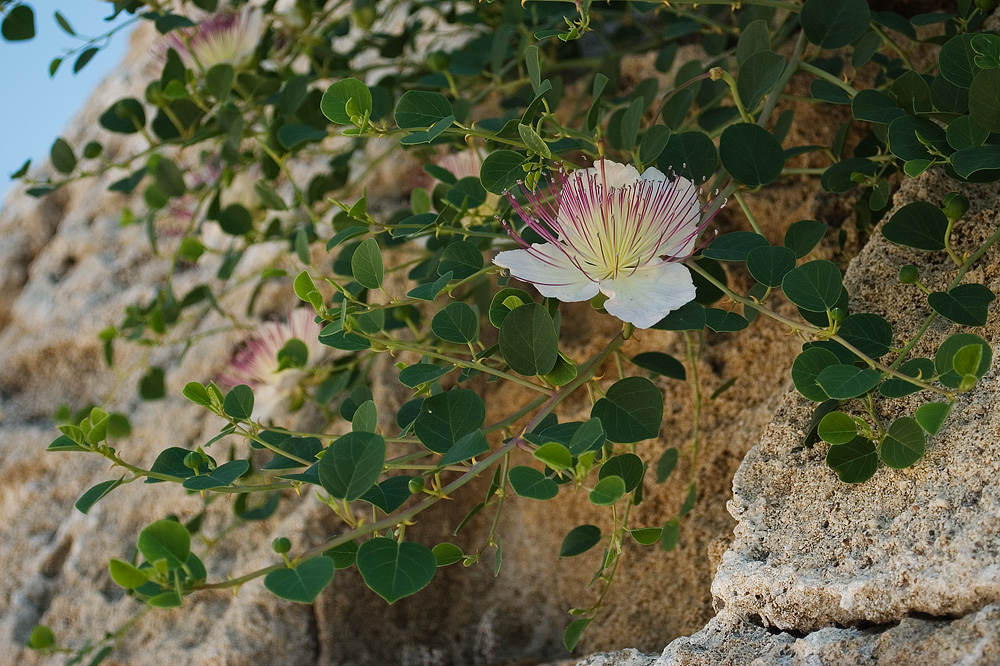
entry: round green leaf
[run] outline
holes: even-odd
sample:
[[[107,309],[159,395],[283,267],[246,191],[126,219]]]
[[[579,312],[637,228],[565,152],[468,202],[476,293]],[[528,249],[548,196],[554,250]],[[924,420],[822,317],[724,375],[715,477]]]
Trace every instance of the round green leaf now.
[[[838,331],[841,337],[869,357],[877,359],[888,353],[891,346],[893,334],[891,325],[881,316],[869,313],[861,313],[851,315],[844,319]]]
[[[874,443],[863,437],[859,436],[844,444],[831,445],[826,457],[826,462],[837,474],[841,481],[848,483],[861,483],[871,478],[877,470],[878,462],[878,457]]]
[[[956,323],[968,326],[984,326],[987,322],[989,305],[996,299],[995,294],[983,284],[972,283],[957,286],[947,292],[935,292],[928,294],[927,299],[933,309],[947,319]]]
[[[100,125],[110,131],[125,134],[130,134],[138,132],[146,125],[146,119],[144,108],[140,102],[133,98],[123,98],[107,109],[99,118]]]
[[[946,137],[950,146],[958,150],[975,148],[981,146],[989,136],[989,131],[984,128],[967,115],[963,115],[951,121],[946,130]],[[954,164],[957,154],[952,156],[952,162],[958,172],[964,171]],[[994,154],[1000,155],[1000,150],[993,146],[992,150]],[[979,168],[991,168],[989,165]]]
[[[643,352],[632,358],[632,362],[639,367],[664,376],[683,381],[686,379],[686,369],[682,363],[670,355],[660,352]]]
[[[915,419],[903,416],[897,419],[889,427],[878,451],[881,460],[888,466],[895,469],[901,469],[909,467],[915,463],[925,454],[925,435],[923,430]]]
[[[654,324],[652,328],[659,330],[670,330],[674,331],[693,330],[702,330],[706,325],[706,316],[704,307],[697,302],[693,301],[684,305],[670,313],[660,321]]]
[[[624,481],[621,477],[615,476],[606,476],[597,483],[589,495],[590,502],[598,506],[610,506],[617,502],[626,492],[626,486]]]
[[[239,385],[230,390],[223,402],[223,410],[225,414],[236,420],[246,420],[250,419],[253,411],[254,403],[254,395],[252,389],[246,385]]]
[[[737,81],[737,90],[747,110],[752,111],[770,90],[780,77],[786,65],[785,57],[765,48],[754,53],[740,64]]]
[[[641,483],[645,469],[642,460],[634,454],[628,453],[614,456],[602,465],[597,478],[602,479],[609,476],[618,476],[625,482],[625,492],[631,492]]]
[[[654,163],[666,146],[671,134],[670,129],[664,125],[657,124],[648,128],[643,135],[640,143],[639,156],[641,164],[648,165]]]
[[[716,169],[717,161],[717,154],[714,142],[704,133],[697,131],[690,131],[671,135],[664,150],[657,159],[657,166],[664,171],[672,169],[676,173],[697,183],[712,176]]]
[[[791,376],[795,387],[804,397],[815,402],[822,402],[831,398],[817,382],[819,374],[827,368],[841,363],[833,352],[817,347],[810,347],[797,356],[791,370]]]
[[[475,209],[485,203],[487,197],[487,193],[478,177],[470,176],[459,180],[449,189],[445,199],[455,207],[460,209],[464,206],[467,209]],[[455,278],[459,279],[463,276],[456,272]],[[481,252],[480,254],[480,265],[481,263]]]
[[[754,232],[744,231],[736,231],[721,235],[715,239],[703,251],[704,256],[720,261],[735,262],[746,261],[750,251],[760,247],[769,246],[766,238]]]
[[[475,310],[467,304],[461,301],[452,303],[436,314],[432,320],[431,328],[435,335],[445,341],[460,344],[472,343],[478,339],[479,331],[479,317]]]
[[[679,459],[679,452],[677,448],[671,447],[666,450],[660,457],[657,463],[656,476],[657,483],[662,483],[666,481],[675,469]]]
[[[816,379],[817,384],[832,398],[839,399],[847,399],[861,396],[877,386],[881,378],[880,372],[871,368],[862,369],[853,365],[839,364],[837,365],[829,366],[820,371]]]
[[[601,539],[601,530],[596,526],[587,524],[578,526],[570,531],[563,540],[560,550],[560,557],[571,557],[580,555],[599,543]]]
[[[411,90],[404,93],[397,104],[394,114],[394,118],[398,127],[406,129],[427,128],[442,120],[455,114],[451,103],[443,94],[425,91]]]
[[[548,500],[554,498],[558,493],[558,484],[552,479],[546,476],[539,470],[525,466],[518,466],[511,469],[508,474],[508,481],[518,496],[540,500]]]
[[[902,374],[926,381],[935,374],[934,365],[930,359],[924,358],[916,358],[906,361],[897,370]],[[895,398],[904,397],[921,390],[919,386],[898,378],[890,377],[878,388],[880,392],[884,397]]]
[[[874,176],[879,168],[877,164],[865,158],[856,157],[842,160],[827,168],[821,177],[820,184],[826,192],[843,193],[851,190],[858,184],[853,180],[855,172],[868,176]]]
[[[857,436],[857,430],[858,426],[854,419],[844,412],[835,411],[825,415],[820,422],[818,426],[817,433],[821,439],[831,444],[845,444],[849,442]]]
[[[617,382],[610,387],[605,397],[597,401],[591,411],[591,418],[599,418],[609,440],[619,443],[633,443],[658,436],[663,414],[663,398],[659,390],[650,380],[640,377],[628,377]]]
[[[515,186],[525,173],[522,167],[525,161],[525,156],[510,150],[496,150],[489,154],[484,160],[480,170],[480,179],[483,186],[487,191],[498,195],[502,195]]]
[[[63,138],[57,138],[52,145],[50,152],[50,159],[56,170],[64,174],[70,174],[75,168],[77,163],[77,159],[70,145]]]
[[[928,150],[928,143],[937,151],[947,156],[953,151],[947,141],[946,131],[934,122],[924,117],[908,115],[904,115],[893,120],[888,129],[888,141],[891,152],[898,157],[904,160],[919,160],[932,161],[937,157]]]
[[[36,33],[34,13],[32,7],[26,4],[18,4],[9,9],[0,26],[0,33],[7,41],[23,41],[33,39]]]
[[[253,229],[253,225],[252,218],[248,210],[243,206],[239,204],[231,204],[218,213],[218,221],[221,229],[229,235],[239,236],[247,233]]]
[[[992,350],[987,342],[982,338],[976,335],[967,333],[957,333],[951,336],[940,345],[934,359],[935,369],[939,376],[939,382],[950,388],[960,388],[964,376],[955,371],[955,358],[959,351],[970,345],[978,345],[981,349],[980,361],[973,375],[980,378],[986,374],[992,362]]]
[[[980,171],[995,172],[1000,171],[1000,146],[992,145],[974,147],[957,150],[951,157],[951,164],[957,174],[963,178],[969,178]],[[953,121],[953,125],[966,115]],[[983,176],[997,175],[988,173]]]
[[[824,260],[816,260],[804,264],[788,272],[782,280],[782,289],[787,297],[800,308],[814,312],[822,312],[835,306],[840,298],[843,289],[842,278],[839,268],[831,262]]]
[[[746,329],[749,325],[749,321],[745,318],[737,313],[715,308],[705,308],[706,322],[706,326],[712,330],[718,332],[734,332]]]
[[[947,80],[958,87],[967,89],[971,87],[975,75],[981,70],[975,63],[976,53],[972,45],[973,34],[966,33],[950,38],[942,47],[938,56],[941,75]]]
[[[826,234],[828,226],[821,222],[814,220],[800,220],[789,226],[785,233],[783,241],[784,246],[792,250],[795,254],[796,259],[803,258],[813,250]]]
[[[799,16],[806,36],[811,43],[816,44],[825,49],[834,49],[846,46],[860,37],[868,30],[871,19],[871,13],[866,0],[806,0]]]
[[[378,243],[374,238],[368,238],[359,245],[351,257],[351,269],[354,279],[365,288],[372,289],[377,289],[381,287],[384,277],[384,267]]]
[[[559,470],[566,469],[572,466],[572,456],[568,448],[560,442],[547,442],[534,451],[533,457],[542,462],[553,469]]]
[[[430,450],[437,453],[446,453],[458,440],[482,427],[485,419],[485,403],[473,390],[455,388],[425,399],[420,406],[420,412],[414,423],[414,431],[419,440]]]
[[[144,584],[149,580],[145,572],[136,567],[130,563],[116,558],[111,558],[109,564],[109,569],[110,575],[113,581],[125,589],[134,589]]]
[[[945,247],[944,240],[948,224],[947,218],[940,208],[928,202],[912,202],[899,209],[882,227],[882,233],[885,238],[897,244],[924,250],[941,250]]]
[[[438,275],[443,275],[449,271],[453,272],[452,279],[464,279],[473,275],[483,267],[483,254],[473,243],[466,241],[456,241],[449,244],[444,251],[437,269]]]
[[[371,114],[373,107],[373,100],[371,91],[362,81],[352,78],[347,78],[330,85],[321,99],[320,108],[323,114],[330,120],[336,124],[345,125],[352,124],[351,116],[347,110],[347,102],[352,100],[354,106],[361,115],[366,113]]]
[[[170,570],[183,567],[190,553],[190,535],[187,529],[177,521],[171,520],[159,520],[149,525],[140,532],[137,544],[137,548],[147,562],[153,563],[161,559],[165,559]]]
[[[500,290],[493,297],[489,310],[489,320],[496,328],[500,328],[507,315],[514,309],[530,302],[534,301],[529,293],[521,289],[508,287]]]
[[[784,164],[784,154],[780,143],[769,131],[754,124],[740,123],[728,127],[720,137],[719,154],[725,169],[739,182],[751,188],[772,183],[779,177]]]
[[[269,572],[265,577],[264,582],[265,587],[273,594],[282,599],[295,602],[311,604],[333,579],[335,570],[333,560],[328,557],[320,556],[309,559],[292,568],[284,568]]]
[[[917,408],[915,415],[915,419],[922,429],[932,436],[937,435],[949,413],[954,403],[950,402],[933,402],[926,403]]]
[[[568,653],[574,650],[580,638],[593,618],[578,618],[569,623],[563,634],[563,644]]]
[[[53,631],[46,625],[37,624],[33,627],[26,645],[33,649],[40,650],[54,646],[56,641]]]
[[[527,376],[549,373],[555,366],[558,355],[558,339],[553,321],[543,305],[532,302],[512,310],[504,319],[500,327],[498,343],[504,359],[514,371]]]
[[[656,527],[654,528],[641,528],[631,529],[630,532],[631,536],[639,543],[643,545],[651,545],[660,540],[662,533],[662,528]]]
[[[359,498],[376,483],[381,473],[385,459],[386,451],[384,439],[376,433],[358,431],[343,435],[333,442],[325,451],[318,465],[318,474],[321,485],[334,498],[349,501],[353,501]]]
[[[887,93],[872,89],[867,89],[858,92],[852,101],[852,113],[857,120],[887,124],[906,113]]]
[[[420,363],[407,367],[401,370],[399,374],[399,380],[402,384],[411,388],[415,388],[421,384],[428,383],[437,379],[451,371],[453,368],[444,367],[426,363]]]
[[[464,553],[459,547],[451,543],[443,542],[436,545],[432,550],[434,556],[438,567],[448,566],[457,562],[464,558]]]
[[[780,286],[785,275],[795,267],[796,255],[794,251],[786,247],[768,245],[755,248],[747,254],[747,268],[752,276],[760,283],[770,287]]]

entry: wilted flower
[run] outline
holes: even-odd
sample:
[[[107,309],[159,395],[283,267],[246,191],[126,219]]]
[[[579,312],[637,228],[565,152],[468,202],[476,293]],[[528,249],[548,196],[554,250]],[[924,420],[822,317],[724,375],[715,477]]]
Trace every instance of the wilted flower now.
[[[603,307],[611,314],[642,329],[650,327],[672,311],[694,299],[695,289],[689,270],[677,262],[693,254],[697,237],[710,220],[698,198],[698,190],[692,182],[679,176],[671,180],[654,167],[640,175],[634,167],[604,160],[598,166],[566,175],[560,171],[557,184],[550,184],[548,196],[522,188],[530,204],[525,208],[508,192],[508,198],[526,224],[548,242],[528,244],[511,228],[509,233],[524,249],[500,252],[493,263],[509,270],[514,277],[534,284],[542,295],[568,302],[589,300],[601,292],[608,297]]]
[[[480,178],[482,160],[478,152],[472,149],[447,154],[437,162],[438,166],[443,167],[459,180],[468,177]],[[485,203],[480,208],[485,209],[478,212],[485,214],[492,214],[496,209],[500,198],[495,194],[487,191]]]
[[[260,9],[256,7],[237,12],[225,11],[214,14],[194,27],[174,31],[167,34],[167,44],[176,50],[187,67],[192,68],[197,67],[206,70],[217,64],[227,63],[237,68],[247,65],[252,57],[263,29],[263,22]]]
[[[303,342],[308,352],[307,364],[314,366],[325,354],[328,349],[318,341],[320,325],[315,322],[315,314],[309,309],[298,308],[291,311],[287,323],[275,322],[264,323],[244,344],[218,379],[219,385],[229,388],[242,384],[250,386],[255,396],[253,417],[260,420],[268,418],[282,407],[288,407],[290,399],[298,394],[302,381],[310,374],[305,368],[289,367],[282,369],[277,355],[291,339],[297,339]]]

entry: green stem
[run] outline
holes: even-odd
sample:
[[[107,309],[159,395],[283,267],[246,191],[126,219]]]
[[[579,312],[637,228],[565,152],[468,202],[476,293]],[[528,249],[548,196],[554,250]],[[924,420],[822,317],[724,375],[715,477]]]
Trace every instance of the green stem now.
[[[758,223],[743,198],[741,193],[738,189],[733,192],[734,197],[740,206],[753,229],[757,234],[762,236],[764,235]]]
[[[798,66],[803,70],[840,88],[846,92],[852,99],[856,96],[858,91],[851,86],[840,79],[817,67],[802,60]]]

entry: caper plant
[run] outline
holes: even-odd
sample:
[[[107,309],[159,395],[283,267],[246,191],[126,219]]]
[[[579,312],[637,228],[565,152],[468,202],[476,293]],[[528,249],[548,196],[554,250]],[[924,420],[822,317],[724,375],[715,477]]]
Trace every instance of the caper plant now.
[[[546,501],[564,493],[609,511],[611,530],[585,524],[568,531],[559,554],[568,557],[602,546],[597,602],[574,610],[563,639],[570,651],[597,613],[620,564],[626,539],[671,551],[698,496],[693,474],[700,424],[692,423],[692,445],[644,462],[635,445],[659,436],[664,399],[651,374],[691,383],[701,409],[696,363],[704,330],[735,335],[763,315],[785,324],[803,343],[789,374],[799,394],[817,404],[806,446],[824,440],[830,472],[846,483],[864,483],[883,464],[896,470],[917,464],[960,393],[972,390],[991,367],[992,349],[974,330],[985,324],[994,293],[966,277],[1000,235],[999,228],[979,247],[962,253],[963,183],[1000,180],[1000,36],[979,31],[995,0],[959,0],[957,11],[903,16],[855,0],[672,0],[665,3],[356,1],[115,0],[112,10],[155,25],[162,53],[143,97],[115,100],[99,118],[103,132],[141,137],[135,152],[107,158],[98,140],[80,147],[58,138],[51,148],[51,173],[19,170],[32,196],[43,197],[72,181],[115,173],[111,191],[134,195],[121,223],[146,225],[155,251],[172,267],[153,298],[133,304],[101,333],[108,365],[120,345],[173,346],[195,355],[202,336],[242,330],[246,339],[222,375],[187,384],[182,394],[225,424],[213,439],[165,449],[147,470],[123,452],[131,428],[126,416],[95,406],[58,413],[60,435],[48,450],[103,456],[116,472],[83,494],[75,507],[85,513],[125,483],[174,483],[209,502],[232,497],[234,522],[267,519],[282,502],[321,501],[339,518],[344,528],[312,549],[278,537],[273,565],[210,581],[203,562],[212,550],[191,547],[202,521],[163,516],[141,531],[133,560],[110,559],[110,576],[148,609],[179,607],[202,590],[237,588],[256,579],[282,600],[309,603],[352,568],[389,604],[422,590],[443,566],[503,561],[497,518],[506,501]],[[814,248],[831,233],[821,221],[799,220],[775,246],[765,237],[744,195],[804,175],[826,191],[854,197],[858,229],[917,251],[939,253],[954,266],[951,282],[940,292],[924,286],[914,265],[900,266],[899,284],[927,314],[923,326],[898,348],[892,323],[878,314],[854,310],[838,264],[815,257]],[[448,541],[430,548],[412,539],[414,517],[481,477],[489,489],[455,530],[474,520],[494,520],[484,544],[466,550]],[[560,347],[564,303],[582,301],[621,324],[590,358],[575,358]],[[648,484],[667,482],[683,454],[691,458],[683,507],[654,525],[636,524],[630,513]],[[851,114],[830,145],[786,145],[796,104],[844,106]],[[404,154],[425,166],[393,208],[363,195],[370,169]],[[381,422],[371,388],[373,360],[383,354],[412,359],[395,365],[410,400]],[[885,219],[893,187],[930,169],[942,170],[956,185],[944,200],[910,202]],[[232,313],[220,304],[248,279],[233,277],[252,246],[283,241],[283,256],[253,274],[254,298]],[[628,356],[626,342],[644,328],[678,332],[686,342],[687,364],[661,351]],[[286,286],[286,316],[280,321],[246,325],[263,284]],[[37,649],[107,657],[128,626],[80,649],[63,646],[41,625],[30,642]],[[35,31],[29,2],[0,2],[4,39],[28,39]],[[481,393],[493,382],[517,385],[526,398],[492,421]],[[172,276],[210,257],[221,258],[215,278],[179,294]],[[928,359],[911,353],[936,319],[961,325]],[[927,399],[914,413],[883,424],[877,405],[916,393]],[[620,75],[622,60],[653,53],[656,72],[626,88]],[[146,401],[163,398],[166,367],[148,367],[136,389]],[[559,405],[578,392],[592,400],[587,420],[559,421]],[[742,213],[746,229],[717,235],[711,220],[724,204]],[[72,54],[78,72],[104,43],[93,39],[52,62],[51,74]],[[310,405],[325,423],[306,433],[290,426],[289,414]],[[189,326],[214,310],[228,325],[193,335]],[[402,7],[409,17],[392,33],[379,20]],[[753,277],[746,293],[729,286],[727,269]],[[680,46],[695,44],[702,55],[675,65]],[[826,166],[798,168],[785,163],[803,153]],[[417,43],[423,34],[451,34],[428,48]],[[808,97],[791,93],[792,78],[808,82]],[[599,382],[609,361],[617,365],[617,381]],[[798,308],[796,317],[774,305],[783,298]],[[516,464],[517,449],[532,455],[531,464]],[[163,242],[167,221],[178,240]]]

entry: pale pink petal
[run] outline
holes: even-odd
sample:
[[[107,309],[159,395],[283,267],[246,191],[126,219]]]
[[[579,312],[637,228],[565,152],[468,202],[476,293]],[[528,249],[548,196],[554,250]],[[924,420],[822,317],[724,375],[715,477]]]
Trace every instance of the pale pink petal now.
[[[522,249],[500,252],[493,260],[494,264],[509,270],[512,276],[526,282],[532,283],[543,296],[550,297],[566,302],[574,302],[588,300],[597,294],[599,290],[597,283],[588,278],[564,253],[549,243],[532,244],[531,249]]]
[[[649,328],[672,311],[693,300],[695,296],[695,288],[690,274],[687,268],[679,264],[666,262],[641,267],[631,273],[624,273],[615,278],[601,281],[600,291],[609,297],[604,306],[607,312],[640,328]]]

